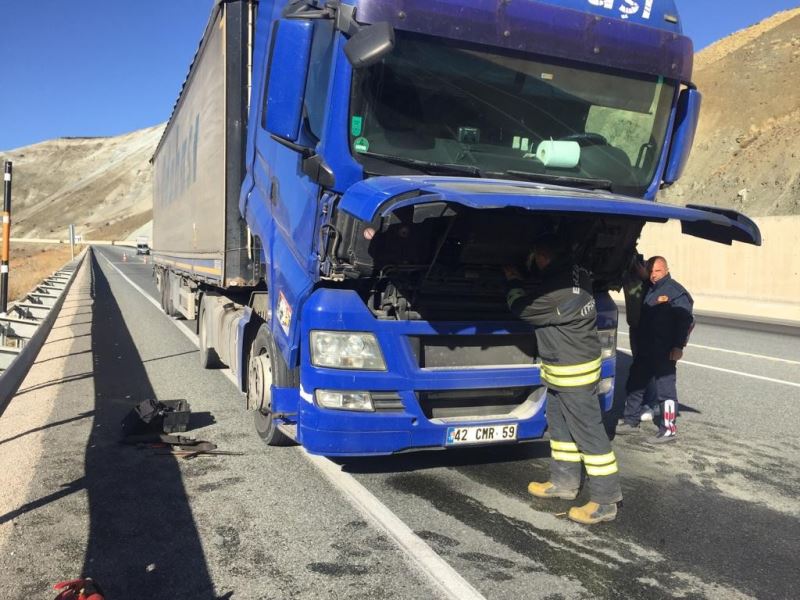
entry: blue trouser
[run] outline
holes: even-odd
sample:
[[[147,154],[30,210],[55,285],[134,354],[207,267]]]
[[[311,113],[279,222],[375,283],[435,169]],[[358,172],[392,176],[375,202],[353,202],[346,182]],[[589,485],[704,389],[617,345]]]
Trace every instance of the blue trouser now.
[[[659,403],[654,380],[650,379],[648,382],[644,395],[644,404],[654,408]],[[629,327],[629,341],[632,355],[635,359],[638,355],[638,327],[631,325]]]
[[[677,408],[676,369],[676,362],[655,357],[638,355],[634,359],[629,374],[626,388],[627,394],[626,402],[623,416],[626,423],[635,426],[639,424],[646,390],[650,381],[654,381],[658,401],[662,406],[662,414],[675,412],[664,409],[664,403],[672,401]]]

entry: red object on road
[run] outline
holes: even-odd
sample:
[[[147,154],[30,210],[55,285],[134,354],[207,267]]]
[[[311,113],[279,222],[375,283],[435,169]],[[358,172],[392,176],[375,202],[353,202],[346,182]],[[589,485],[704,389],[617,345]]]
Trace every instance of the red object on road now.
[[[54,585],[54,589],[60,592],[54,600],[105,600],[104,594],[100,587],[95,581],[90,578],[83,578],[68,581],[60,582]]]

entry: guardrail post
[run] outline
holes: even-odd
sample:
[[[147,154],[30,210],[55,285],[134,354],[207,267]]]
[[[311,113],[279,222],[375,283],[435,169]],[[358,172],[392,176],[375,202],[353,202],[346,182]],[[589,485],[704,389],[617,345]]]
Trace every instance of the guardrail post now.
[[[75,244],[75,228],[74,224],[69,224],[69,241],[71,249],[71,259],[74,260],[75,256],[74,248]]]
[[[7,315],[8,295],[8,282],[10,247],[10,227],[11,223],[10,216],[11,195],[12,183],[12,162],[5,160],[4,167],[4,193],[2,217],[2,250],[0,254],[0,315]]]

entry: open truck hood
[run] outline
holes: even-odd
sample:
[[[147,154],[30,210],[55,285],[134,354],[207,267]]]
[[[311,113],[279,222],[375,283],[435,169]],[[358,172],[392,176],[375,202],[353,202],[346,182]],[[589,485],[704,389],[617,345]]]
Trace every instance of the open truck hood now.
[[[664,222],[673,219],[681,221],[683,233],[700,238],[730,245],[735,241],[761,246],[761,234],[756,224],[744,215],[731,210],[693,205],[684,207],[642,200],[601,192],[535,183],[467,178],[418,176],[400,177],[374,177],[355,184],[346,191],[339,204],[339,209],[363,221],[370,222],[378,216],[385,216],[397,209],[407,206],[438,202],[456,203],[473,209],[493,209],[516,207],[534,211],[554,213],[573,213],[631,217],[650,222]]]

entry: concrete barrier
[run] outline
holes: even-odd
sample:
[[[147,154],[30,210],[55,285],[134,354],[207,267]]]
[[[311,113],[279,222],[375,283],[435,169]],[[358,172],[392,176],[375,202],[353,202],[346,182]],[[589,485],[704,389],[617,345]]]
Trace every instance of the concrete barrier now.
[[[800,245],[797,240],[800,229],[800,216],[777,216],[754,219],[762,231],[763,245],[759,247],[736,243],[732,246],[716,244],[681,234],[679,223],[647,224],[638,246],[639,251],[646,256],[663,255],[668,261],[672,275],[686,287],[694,297],[696,311],[712,315],[776,323],[784,322],[794,326],[800,326]]]
[[[88,251],[84,252],[51,277],[45,280],[51,291],[46,294],[28,294],[29,299],[33,296],[40,296],[47,299],[47,303],[37,303],[31,304],[21,303],[11,306],[7,317],[0,318],[3,339],[7,344],[11,339],[16,342],[16,346],[0,345],[0,367],[4,368],[0,374],[0,417],[25,378],[50,332],[74,278]],[[59,284],[63,285],[63,289],[54,293]]]

